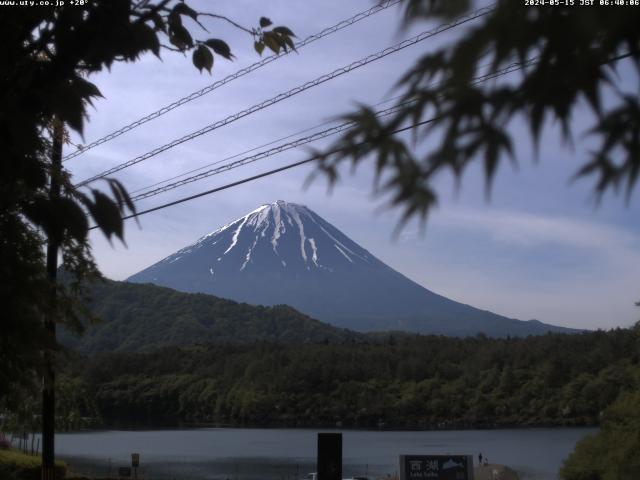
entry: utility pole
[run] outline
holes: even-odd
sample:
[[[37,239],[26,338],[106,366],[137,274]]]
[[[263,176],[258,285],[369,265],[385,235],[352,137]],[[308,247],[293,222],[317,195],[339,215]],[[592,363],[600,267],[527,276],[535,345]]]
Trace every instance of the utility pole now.
[[[50,285],[50,299],[48,311],[44,320],[44,326],[49,338],[43,353],[44,359],[44,368],[42,400],[42,480],[55,480],[55,448],[54,444],[55,428],[55,385],[54,354],[51,348],[55,345],[56,339],[57,282],[58,254],[60,239],[49,236],[47,247],[46,270]],[[60,119],[54,118],[52,127],[53,135],[52,143],[49,200],[54,201],[60,197],[60,179],[62,159],[62,147],[64,127]]]

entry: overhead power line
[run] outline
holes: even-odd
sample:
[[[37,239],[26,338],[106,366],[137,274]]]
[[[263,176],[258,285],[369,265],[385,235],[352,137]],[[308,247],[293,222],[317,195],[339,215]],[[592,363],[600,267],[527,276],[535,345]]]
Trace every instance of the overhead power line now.
[[[186,202],[192,200],[237,186],[309,163],[319,159],[324,154],[317,154],[303,160],[296,162],[249,177],[192,195],[188,196],[163,204],[123,217],[123,220],[134,218]],[[537,62],[538,58],[533,58],[521,64],[513,64],[498,72],[481,77],[475,80],[472,84],[480,83],[532,65]],[[433,117],[392,131],[391,134],[398,134],[435,121],[437,117]],[[328,155],[340,152],[339,148],[327,153]],[[92,226],[90,230],[97,228],[97,226]],[[357,145],[362,145],[366,142],[362,142]]]
[[[207,170],[199,173],[156,188],[151,187],[170,181],[159,182],[146,189],[140,189],[146,191],[132,197],[132,201],[136,202],[215,175],[255,162],[292,149],[336,134],[354,127],[354,122],[345,122],[343,123],[298,139],[274,147],[212,169]],[[472,86],[522,69],[537,63],[537,57],[528,60],[523,63],[514,63],[500,70],[476,77],[471,83]],[[375,116],[382,117],[387,116],[414,102],[409,101],[377,112]],[[176,178],[186,175],[184,174],[172,178]],[[213,162],[216,164],[221,162]]]
[[[110,133],[72,152],[64,157],[63,162],[81,155],[92,148],[96,147],[163,115],[181,106],[205,95],[222,86],[269,64],[290,53],[291,49],[281,53],[268,56],[238,71],[199,90],[179,99],[168,105]],[[295,44],[296,50],[341,30],[401,2],[403,0],[386,0],[370,8],[306,38]]]
[[[166,208],[234,187],[309,163],[318,159],[325,155],[330,155],[334,153],[338,153],[341,149],[339,148],[324,154],[318,154],[304,160],[296,162],[234,182],[189,196],[135,213],[121,218],[124,220],[134,218]],[[438,117],[434,117],[388,132],[391,134],[397,134],[435,121]],[[626,52],[606,60],[602,64],[615,62],[632,56],[638,52]],[[519,65],[519,68],[515,68],[513,71],[535,64],[539,59],[539,57],[534,57],[521,64],[511,64],[514,66]],[[481,80],[477,79],[471,84],[479,83],[491,79],[486,78]],[[98,225],[88,228],[91,230],[98,228]],[[361,142],[356,145],[362,145],[366,142]],[[492,74],[486,74],[487,78]],[[501,75],[508,73],[504,71]],[[501,76],[496,73],[494,76]]]
[[[246,165],[298,147],[336,134],[353,127],[353,122],[346,122],[330,128],[313,134],[260,152],[256,154],[200,173],[146,192],[137,195],[132,197],[132,201],[136,202],[149,197],[154,196],[190,183]],[[396,105],[387,111],[377,112],[377,115],[382,116],[395,112],[398,108]]]
[[[300,93],[380,59],[446,31],[490,13],[495,8],[492,6],[479,9],[466,15],[405,40],[385,49],[305,83],[294,88],[248,108],[173,141],[98,174],[79,183],[75,187],[81,187],[91,182],[105,177],[155,156],[163,152],[235,121]]]
[[[131,195],[141,192],[149,190],[164,184],[181,178],[193,173],[202,171],[206,169],[240,157],[261,149],[295,137],[304,133],[316,130],[321,127],[334,124],[335,120],[331,119],[311,127],[308,127],[303,129],[268,142],[245,150],[201,166],[170,177],[147,186],[138,188],[129,192]],[[404,97],[404,94],[387,98],[372,105],[372,107],[377,107]],[[480,70],[491,65],[487,64],[480,67]]]
[[[148,190],[161,185],[186,176],[190,174],[204,170],[208,168],[234,159],[277,143],[317,129],[326,125],[334,124],[336,120],[328,120],[317,125],[303,129],[252,148],[234,154],[215,161],[173,176],[146,186],[131,191],[130,194],[134,194]]]
[[[193,173],[202,171],[208,168],[234,159],[261,149],[295,137],[304,133],[312,131],[327,125],[331,125],[335,123],[335,119],[330,119],[314,126],[305,128],[268,142],[234,154],[204,165],[181,173],[170,177],[147,186],[138,188],[129,192],[130,194],[134,194],[148,190],[161,185],[181,178]],[[382,100],[371,107],[377,107],[384,104],[389,103],[402,97],[404,95],[399,95]]]
[[[319,159],[321,155],[315,155],[304,160],[293,163],[234,182],[186,197],[154,207],[129,215],[122,217],[125,220],[134,218],[192,200],[250,182],[262,178],[303,165]],[[432,118],[389,132],[392,134],[400,133],[411,129],[434,121]],[[98,228],[98,225],[90,227],[89,231]],[[338,152],[339,149],[333,152],[329,152],[329,154]]]

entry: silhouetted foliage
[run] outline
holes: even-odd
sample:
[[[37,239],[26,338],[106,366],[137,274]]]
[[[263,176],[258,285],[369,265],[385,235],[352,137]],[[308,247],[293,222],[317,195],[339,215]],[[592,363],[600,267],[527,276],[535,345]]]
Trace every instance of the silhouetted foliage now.
[[[266,28],[264,22],[252,29],[241,26],[226,17],[207,12],[196,12],[185,3],[177,0],[134,1],[130,0],[93,0],[63,7],[24,5],[4,8],[0,20],[0,139],[3,151],[0,163],[0,282],[4,314],[0,327],[3,345],[0,354],[3,366],[0,398],[5,394],[4,387],[18,381],[27,369],[38,367],[34,348],[47,347],[40,324],[46,310],[51,308],[49,291],[53,288],[45,277],[42,247],[47,239],[60,243],[64,267],[70,279],[59,292],[57,320],[79,325],[77,321],[83,314],[76,299],[82,295],[82,279],[98,274],[87,240],[90,219],[109,238],[123,239],[123,215],[136,212],[125,189],[115,179],[106,179],[103,185],[108,187],[108,194],[90,185],[82,190],[75,188],[66,169],[53,166],[51,158],[53,140],[68,141],[67,126],[81,134],[91,101],[102,94],[86,77],[109,67],[115,62],[133,62],[149,51],[159,57],[161,48],[183,52],[193,51],[192,59],[196,68],[211,71],[214,54],[230,60],[233,56],[227,43],[217,38],[196,39],[182,21],[187,18],[196,29],[204,26],[201,22],[209,18],[226,21],[245,31],[253,41],[274,51],[292,48],[291,31],[285,27]],[[50,177],[56,178],[61,190],[60,199],[49,195]]]
[[[402,93],[397,100],[398,113],[378,119],[371,107],[365,106],[343,117],[356,125],[325,150],[318,168],[333,183],[338,177],[338,166],[350,158],[354,166],[368,160],[373,160],[377,177],[376,192],[390,194],[390,204],[403,209],[403,222],[415,216],[424,219],[439,199],[433,181],[444,172],[451,173],[459,182],[470,165],[481,162],[484,167],[487,189],[505,158],[516,161],[513,140],[509,128],[518,118],[525,121],[536,144],[547,119],[560,124],[563,138],[570,144],[577,107],[587,105],[595,120],[586,133],[600,142],[577,170],[576,177],[596,177],[595,191],[598,197],[608,191],[623,191],[630,198],[640,170],[640,101],[638,95],[640,65],[640,9],[603,6],[562,6],[539,8],[518,1],[498,0],[492,10],[451,43],[424,54],[400,79],[396,88]],[[409,24],[430,19],[442,20],[468,12],[472,5],[481,2],[408,0],[405,4],[405,22]],[[494,74],[514,63],[529,66],[506,81],[473,82],[479,75]],[[617,75],[618,60],[627,58],[636,69],[628,91],[623,84],[630,79]],[[410,141],[393,134],[395,130],[415,123]],[[613,100],[604,105],[600,98],[606,89]]]

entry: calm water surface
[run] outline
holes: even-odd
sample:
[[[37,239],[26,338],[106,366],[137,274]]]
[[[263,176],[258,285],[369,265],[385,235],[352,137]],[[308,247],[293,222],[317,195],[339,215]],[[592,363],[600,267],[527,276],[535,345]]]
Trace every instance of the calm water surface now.
[[[260,429],[205,428],[201,429],[141,431],[104,431],[61,434],[56,435],[56,454],[69,462],[75,471],[92,475],[116,475],[118,467],[130,465],[130,453],[140,453],[141,468],[138,478],[157,479],[198,480],[212,479],[247,480],[253,479],[298,480],[308,473],[316,470],[315,463],[317,430],[289,429]],[[556,429],[519,429],[421,432],[371,431],[343,431],[343,476],[364,475],[374,478],[397,472],[399,454],[473,454],[475,462],[480,451],[492,463],[505,464],[516,470],[523,480],[555,480],[563,458],[569,454],[578,440],[596,430],[583,428],[560,428]]]

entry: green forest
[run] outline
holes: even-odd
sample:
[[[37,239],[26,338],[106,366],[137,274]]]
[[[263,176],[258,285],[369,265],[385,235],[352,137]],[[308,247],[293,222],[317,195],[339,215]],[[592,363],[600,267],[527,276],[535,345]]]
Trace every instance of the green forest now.
[[[640,343],[640,322],[630,329],[508,338],[490,338],[483,334],[462,338],[392,332],[362,334],[324,324],[285,306],[257,307],[199,294],[187,294],[160,287],[105,281],[91,285],[90,312],[98,321],[85,317],[86,333],[79,337],[63,329],[60,336],[65,347],[58,349],[56,423],[58,431],[115,426],[210,425],[366,428],[379,429],[446,429],[548,426],[600,426],[598,433],[579,442],[560,472],[563,480],[635,479],[633,472],[640,470]],[[26,371],[21,387],[15,383],[0,404],[4,431],[31,438],[20,448],[27,453],[33,450],[33,434],[40,430],[41,403],[38,374]]]
[[[605,409],[623,392],[632,391],[640,386],[638,337],[635,330],[618,329],[573,335],[555,334],[524,338],[491,339],[484,336],[461,338],[396,334],[371,336],[363,342],[349,342],[288,345],[258,342],[248,345],[200,345],[188,347],[170,347],[144,352],[112,352],[86,357],[70,353],[62,363],[61,387],[63,392],[78,392],[64,396],[68,412],[75,408],[79,417],[96,417],[105,422],[198,422],[243,425],[333,426],[413,429],[551,425],[596,425]]]
[[[112,281],[104,279],[89,284],[88,306],[93,318],[85,318],[86,329],[81,336],[63,328],[59,336],[60,343],[79,352],[90,354],[107,351],[123,352],[156,349],[169,346],[188,346],[196,343],[249,344],[257,341],[289,344],[362,341],[365,336],[356,332],[332,326],[314,319],[286,305],[279,305],[271,307],[249,305],[204,294],[182,292],[150,284],[138,284]]]

